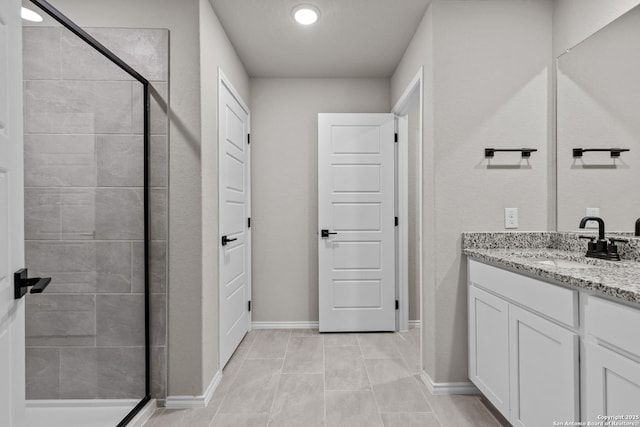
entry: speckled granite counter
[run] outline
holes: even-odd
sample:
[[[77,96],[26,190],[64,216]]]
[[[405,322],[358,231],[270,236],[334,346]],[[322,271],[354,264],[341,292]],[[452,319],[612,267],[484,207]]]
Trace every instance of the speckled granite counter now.
[[[590,291],[634,303],[640,304],[640,261],[640,255],[635,249],[640,248],[640,239],[631,239],[622,261],[607,261],[585,257],[586,242],[580,241],[575,233],[536,232],[528,233],[510,233],[463,233],[463,250],[466,255],[472,258],[543,279],[559,282],[576,288]],[[580,263],[574,267],[573,265],[557,266],[540,262],[550,260],[562,260]]]

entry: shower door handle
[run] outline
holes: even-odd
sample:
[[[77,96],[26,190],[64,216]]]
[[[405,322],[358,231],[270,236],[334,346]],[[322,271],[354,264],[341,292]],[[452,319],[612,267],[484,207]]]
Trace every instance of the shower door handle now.
[[[38,277],[32,278],[28,278],[28,270],[26,268],[18,270],[14,274],[14,299],[21,299],[27,292],[27,288],[31,287],[30,293],[42,293],[46,287],[50,284],[52,278],[42,278]]]
[[[229,242],[232,242],[237,240],[237,238],[229,239],[228,236],[224,235],[223,234],[221,241],[222,246],[226,246]]]

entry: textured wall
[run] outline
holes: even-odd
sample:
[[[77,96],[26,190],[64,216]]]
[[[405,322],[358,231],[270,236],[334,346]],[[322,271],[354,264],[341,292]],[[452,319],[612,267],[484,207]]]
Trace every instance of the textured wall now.
[[[26,304],[27,348],[27,399],[142,398],[144,394],[143,139],[142,86],[67,30],[50,27],[24,27],[25,129],[25,213],[26,263],[31,275],[50,276],[54,279],[44,294],[29,297]],[[168,83],[168,32],[163,30],[92,29],[91,34],[152,82],[151,139],[151,248],[152,394],[162,400],[166,392],[166,265],[167,241],[167,118],[166,111]]]
[[[420,66],[425,65],[424,122],[425,141],[424,168],[425,172],[424,217],[425,260],[424,301],[424,367],[434,381],[467,381],[466,269],[461,250],[461,231],[504,229],[504,207],[519,207],[521,230],[547,229],[547,159],[552,11],[552,1],[529,1],[517,2],[497,0],[477,2],[461,1],[434,1],[392,79],[392,95],[399,96]],[[483,148],[492,146],[501,147],[531,146],[540,150],[539,156],[534,155],[528,164],[516,156],[501,156],[489,167],[483,155]]]
[[[317,249],[318,245],[317,202],[317,113],[389,112],[389,79],[285,79],[253,78],[251,83],[252,137],[252,188],[253,280],[252,293],[253,321],[318,321],[318,282]]]

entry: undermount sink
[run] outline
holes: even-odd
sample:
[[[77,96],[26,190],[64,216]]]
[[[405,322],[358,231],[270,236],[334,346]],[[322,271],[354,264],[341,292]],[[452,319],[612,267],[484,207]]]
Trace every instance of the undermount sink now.
[[[543,265],[557,268],[574,269],[580,269],[591,268],[595,267],[594,265],[573,261],[557,258],[550,258],[548,259],[542,259],[537,261],[537,263]]]

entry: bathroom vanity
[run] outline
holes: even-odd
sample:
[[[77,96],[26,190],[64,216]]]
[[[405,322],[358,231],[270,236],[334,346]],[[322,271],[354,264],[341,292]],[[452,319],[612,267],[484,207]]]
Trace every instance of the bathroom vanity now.
[[[469,378],[505,417],[515,426],[551,426],[555,423],[606,421],[606,417],[619,416],[618,421],[628,421],[630,426],[640,424],[640,263],[630,258],[615,262],[585,258],[575,237],[568,233],[465,233],[463,240],[468,264]],[[634,258],[629,251],[626,257]]]

